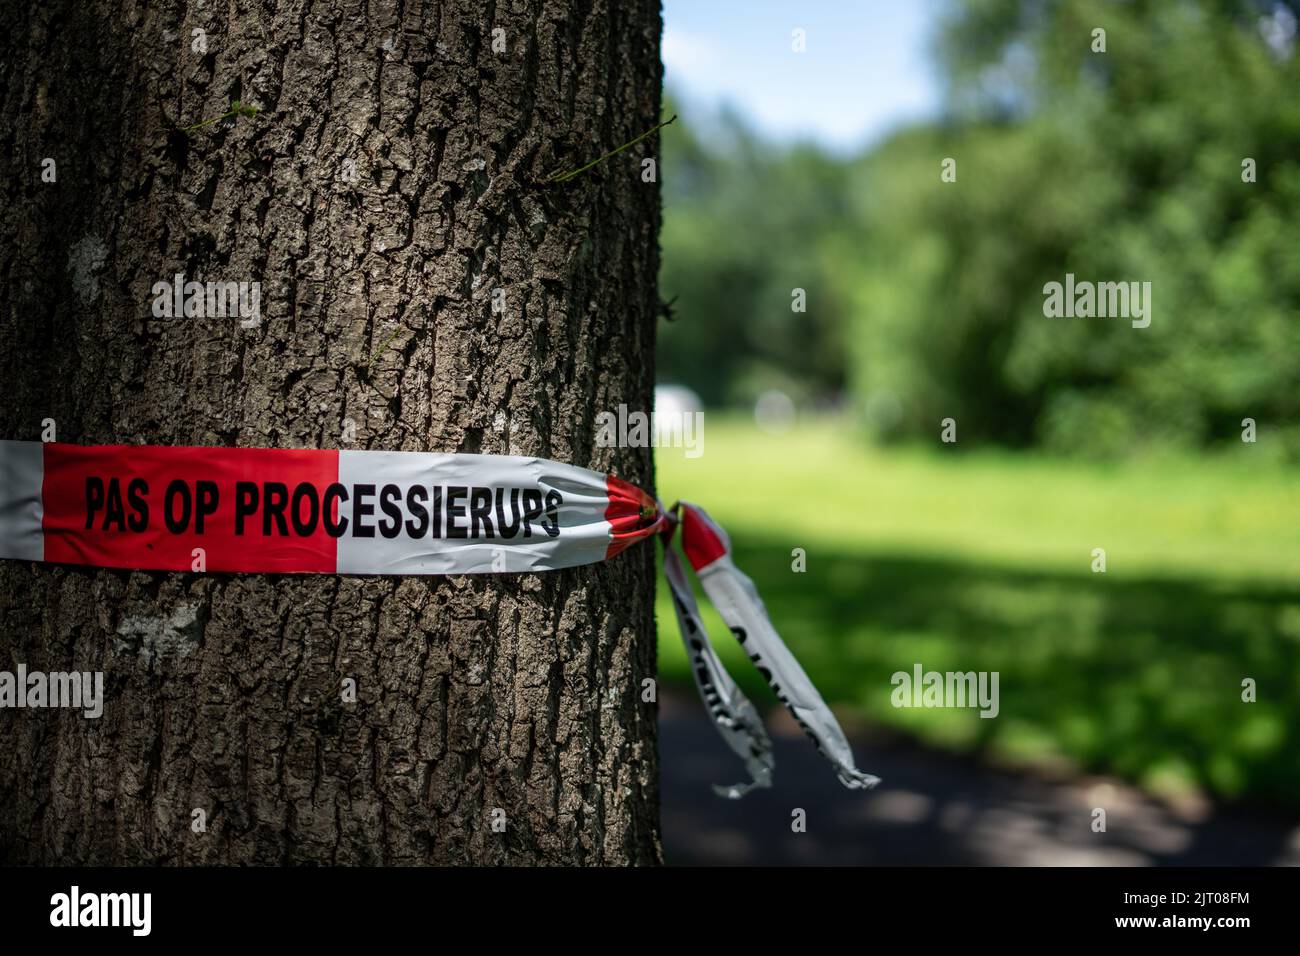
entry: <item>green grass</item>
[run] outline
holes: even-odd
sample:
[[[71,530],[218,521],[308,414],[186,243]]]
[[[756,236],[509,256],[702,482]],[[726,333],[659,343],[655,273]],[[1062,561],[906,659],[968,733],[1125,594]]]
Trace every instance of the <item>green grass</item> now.
[[[738,565],[753,577],[777,627],[830,702],[933,744],[1028,764],[1050,762],[1121,774],[1158,792],[1205,791],[1220,796],[1300,806],[1300,471],[1256,463],[1248,447],[1236,456],[1153,460],[1104,465],[1005,454],[874,450],[846,428],[820,422],[779,437],[765,436],[742,422],[709,416],[703,457],[688,459],[672,448],[658,451],[658,487],[666,502],[680,496],[703,506],[730,532]],[[982,720],[972,711],[897,709],[890,704],[890,676],[919,662],[926,670],[999,671],[1001,714]],[[665,589],[659,588],[660,668],[669,681],[689,685],[690,674]],[[728,668],[759,705],[774,700],[710,608],[705,620]],[[1249,677],[1258,685],[1258,702],[1242,703],[1242,679]],[[1092,573],[1093,548],[1106,549],[1107,573]],[[791,571],[793,548],[807,550],[807,572]]]

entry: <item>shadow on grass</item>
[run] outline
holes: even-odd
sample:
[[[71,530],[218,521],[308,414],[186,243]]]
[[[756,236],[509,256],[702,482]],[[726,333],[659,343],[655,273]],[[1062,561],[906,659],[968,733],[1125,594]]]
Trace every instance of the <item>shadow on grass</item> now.
[[[1115,773],[1160,792],[1199,789],[1221,800],[1259,802],[1287,809],[1300,807],[1300,587],[1237,582],[1127,577],[1122,573],[1092,574],[1085,555],[1077,575],[889,554],[809,550],[806,573],[792,573],[789,541],[736,535],[735,563],[755,580],[776,626],[829,701],[940,747],[984,757],[1040,762],[1064,759],[1073,769]],[[894,672],[911,672],[918,662],[928,671],[997,671],[1001,711],[995,719],[980,719],[974,710],[894,708],[890,702]],[[712,634],[733,674],[757,704],[771,704],[771,695],[722,629]],[[684,657],[664,654],[664,676],[676,682],[689,683]],[[1243,703],[1243,679],[1257,684],[1257,702]]]

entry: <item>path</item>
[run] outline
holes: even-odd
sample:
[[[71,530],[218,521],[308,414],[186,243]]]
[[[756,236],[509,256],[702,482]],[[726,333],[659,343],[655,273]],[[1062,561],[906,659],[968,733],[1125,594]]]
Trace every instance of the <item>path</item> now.
[[[1171,807],[1126,784],[1107,778],[1063,780],[986,768],[967,758],[934,752],[893,737],[853,739],[859,767],[884,778],[880,789],[867,793],[844,790],[829,767],[783,711],[766,717],[777,757],[775,787],[733,802],[714,796],[709,785],[740,782],[744,770],[713,729],[698,700],[674,694],[661,700],[662,816],[666,860],[671,864],[760,865],[981,865],[1300,865],[1300,819],[1200,806]],[[807,832],[791,832],[791,813],[796,806],[807,811]],[[1092,807],[1107,809],[1107,833],[1092,832]]]

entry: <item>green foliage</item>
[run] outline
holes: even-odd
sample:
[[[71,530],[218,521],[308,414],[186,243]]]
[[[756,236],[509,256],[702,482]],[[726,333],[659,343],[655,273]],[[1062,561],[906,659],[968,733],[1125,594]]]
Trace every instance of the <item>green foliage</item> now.
[[[1251,2],[1094,4],[1067,0],[974,0],[953,7],[940,43],[949,80],[949,115],[943,122],[901,132],[858,160],[844,163],[807,148],[773,152],[734,128],[710,148],[691,138],[667,138],[663,288],[678,299],[679,323],[665,332],[661,377],[687,382],[714,402],[748,398],[758,386],[785,381],[796,395],[824,395],[846,382],[879,436],[934,438],[941,417],[958,418],[962,448],[981,441],[1110,456],[1156,446],[1190,448],[1239,443],[1242,418],[1259,422],[1262,454],[1300,458],[1300,252],[1296,243],[1300,206],[1300,57],[1272,52],[1260,34],[1261,5]],[[1069,274],[1086,281],[1146,281],[1152,284],[1152,325],[1136,330],[1125,319],[1043,317],[1044,286]],[[808,289],[808,314],[789,313],[790,288]],[[957,160],[957,182],[941,182],[940,162]],[[1106,53],[1091,51],[1093,28],[1106,28]],[[1242,182],[1245,158],[1255,160],[1256,182]]]
[[[685,123],[664,132],[663,178],[667,213],[661,239],[664,249],[661,295],[675,299],[673,321],[660,327],[659,379],[690,384],[710,405],[749,401],[765,387],[782,387],[796,395],[818,395],[844,386],[843,336],[851,318],[828,271],[834,266],[821,248],[847,227],[844,198],[847,168],[810,147],[776,152],[753,140],[737,121],[723,117],[719,134],[724,143],[704,144]],[[809,302],[805,313],[792,313],[792,289],[805,288]]]
[[[1015,3],[973,4],[948,27],[949,50],[966,82],[982,90],[984,73],[1006,76],[1009,49],[1033,65],[1023,83],[1030,116],[1003,124],[977,120],[894,139],[862,164],[862,187],[886,198],[867,208],[868,265],[858,282],[856,381],[868,396],[881,390],[904,411],[888,428],[929,435],[945,414],[961,417],[965,437],[1109,454],[1152,444],[1194,446],[1239,440],[1242,417],[1270,423],[1277,448],[1300,454],[1300,401],[1291,385],[1300,373],[1300,263],[1293,226],[1300,214],[1300,59],[1275,59],[1240,5],[1136,4],[1097,12],[1093,4],[1043,3],[1031,27],[1009,13]],[[1085,280],[1151,281],[1153,324],[1144,330],[1117,319],[1046,319],[1042,313],[1044,283],[1063,280],[1067,272]],[[958,158],[958,182],[939,182],[937,155]],[[1091,53],[1091,27],[1107,28],[1107,53]],[[1242,182],[1242,160],[1255,159],[1259,181]]]

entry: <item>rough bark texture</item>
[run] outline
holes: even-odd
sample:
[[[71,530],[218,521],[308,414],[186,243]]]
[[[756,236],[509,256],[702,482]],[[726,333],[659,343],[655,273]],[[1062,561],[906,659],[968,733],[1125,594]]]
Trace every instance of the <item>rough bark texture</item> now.
[[[531,454],[596,468],[651,487],[650,450],[596,448],[594,418],[601,409],[651,407],[659,187],[641,177],[654,137],[560,186],[541,182],[624,143],[659,121],[659,0],[300,0],[167,3],[3,0],[0,82],[8,172],[0,188],[0,437],[37,439],[47,418],[63,442],[362,448]],[[655,704],[642,702],[642,680],[654,676],[653,547],[643,544],[604,564],[549,574],[445,578],[281,577],[123,572],[0,561],[0,669],[103,670],[107,704],[99,721],[68,711],[0,711],[0,860],[11,863],[651,863],[659,860]],[[234,319],[154,319],[151,286],[180,272],[189,279],[262,282],[262,325],[246,330]],[[185,134],[176,129],[225,113],[234,99],[260,111]],[[341,702],[341,681],[357,680],[358,702]],[[43,158],[57,160],[57,183],[41,182]],[[492,830],[492,808],[505,810],[506,832]],[[193,810],[206,813],[206,833],[192,831]]]

